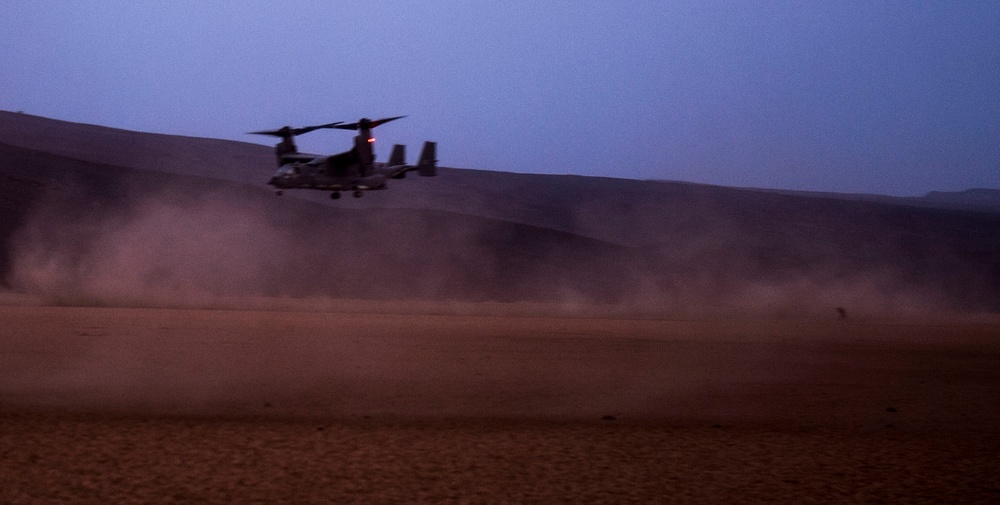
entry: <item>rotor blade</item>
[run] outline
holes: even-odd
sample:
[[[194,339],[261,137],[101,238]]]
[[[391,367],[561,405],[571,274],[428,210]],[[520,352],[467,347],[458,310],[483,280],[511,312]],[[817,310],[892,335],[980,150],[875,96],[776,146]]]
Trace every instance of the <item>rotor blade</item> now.
[[[282,137],[291,135],[291,130],[288,126],[280,129],[274,130],[247,132],[250,134],[268,135],[273,136]]]
[[[285,138],[288,137],[299,135],[319,129],[333,128],[342,123],[343,122],[336,122],[327,124],[295,128],[287,126],[275,130],[271,130],[250,132],[249,133],[254,134],[267,135]]]
[[[299,135],[313,131],[319,129],[335,128],[338,125],[342,124],[342,122],[335,122],[322,125],[310,126],[292,129],[292,135]]]
[[[368,128],[374,128],[382,124],[398,119],[406,117],[407,116],[396,116],[398,117],[393,117],[374,120],[363,118],[357,122],[337,125],[333,128],[348,130],[359,130],[363,125],[367,124]]]
[[[385,118],[377,120],[371,122],[371,127],[373,128],[385,123],[398,119],[406,117],[407,116],[395,116],[397,117]]]

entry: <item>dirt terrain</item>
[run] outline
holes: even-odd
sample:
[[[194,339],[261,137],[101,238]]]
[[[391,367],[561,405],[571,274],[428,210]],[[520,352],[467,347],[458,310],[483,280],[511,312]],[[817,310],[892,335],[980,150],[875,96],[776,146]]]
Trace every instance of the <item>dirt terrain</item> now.
[[[757,502],[991,503],[1000,499],[1000,330],[994,317],[913,321],[842,319],[768,320],[727,319],[671,320],[621,318],[605,308],[574,312],[545,306],[471,304],[418,307],[424,314],[406,313],[405,305],[326,301],[300,305],[260,300],[254,310],[202,310],[53,307],[7,301],[0,313],[0,474],[4,476],[0,502],[324,502]]]
[[[334,202],[323,193],[276,196],[264,186],[275,160],[269,146],[128,131],[0,112],[0,503],[730,503],[1000,503],[1000,192],[987,188],[915,197],[815,194],[693,184],[441,168],[438,177],[393,181],[389,190]]]

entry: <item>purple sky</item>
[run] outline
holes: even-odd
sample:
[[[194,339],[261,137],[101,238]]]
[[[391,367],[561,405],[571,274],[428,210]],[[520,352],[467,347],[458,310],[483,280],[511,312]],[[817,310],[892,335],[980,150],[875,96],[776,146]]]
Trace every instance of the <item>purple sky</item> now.
[[[981,187],[1000,188],[1000,2],[994,1],[636,1],[505,1],[428,0],[421,2],[166,1],[0,1],[0,109],[136,130],[270,143],[245,131],[406,114],[410,117],[379,129],[381,158],[392,142],[410,143],[413,157],[421,140],[438,140],[441,165],[495,170],[677,180],[726,185],[906,195]],[[303,151],[330,152],[348,148],[350,133],[321,131],[299,139]]]

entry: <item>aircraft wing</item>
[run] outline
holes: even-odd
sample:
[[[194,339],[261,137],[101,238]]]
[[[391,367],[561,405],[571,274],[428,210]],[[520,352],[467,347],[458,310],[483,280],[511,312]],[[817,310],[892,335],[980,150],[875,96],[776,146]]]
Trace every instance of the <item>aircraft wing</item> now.
[[[416,169],[416,166],[404,164],[400,165],[390,165],[387,163],[378,171],[387,178],[401,179],[405,177],[405,173]]]

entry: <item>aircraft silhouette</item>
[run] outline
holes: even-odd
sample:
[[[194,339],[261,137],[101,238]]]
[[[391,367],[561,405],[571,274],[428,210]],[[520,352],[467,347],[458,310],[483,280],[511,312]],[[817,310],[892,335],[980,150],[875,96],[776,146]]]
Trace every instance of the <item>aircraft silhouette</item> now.
[[[342,191],[352,191],[354,197],[361,197],[364,191],[386,189],[387,179],[403,179],[408,171],[416,171],[422,176],[436,176],[436,142],[425,141],[417,165],[407,165],[405,161],[405,145],[395,144],[387,163],[375,163],[374,140],[371,130],[378,126],[406,116],[399,116],[374,120],[363,118],[353,123],[338,122],[297,128],[287,126],[274,130],[258,131],[249,133],[280,137],[281,141],[275,146],[278,169],[268,183],[276,188],[276,194],[281,195],[285,189],[309,189],[331,191],[331,198],[339,199]],[[359,132],[354,138],[354,147],[348,151],[331,155],[319,155],[299,153],[293,137],[319,129],[332,129],[355,130]]]

